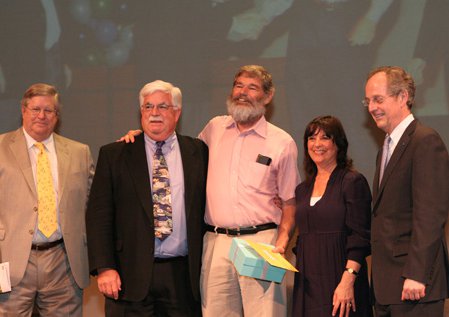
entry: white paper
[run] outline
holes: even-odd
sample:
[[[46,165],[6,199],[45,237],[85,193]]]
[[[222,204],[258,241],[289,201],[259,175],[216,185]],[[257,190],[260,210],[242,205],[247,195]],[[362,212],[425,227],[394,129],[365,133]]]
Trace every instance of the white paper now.
[[[9,266],[9,262],[3,262],[5,263],[0,263],[0,293],[4,293],[12,291],[11,290],[10,273]]]

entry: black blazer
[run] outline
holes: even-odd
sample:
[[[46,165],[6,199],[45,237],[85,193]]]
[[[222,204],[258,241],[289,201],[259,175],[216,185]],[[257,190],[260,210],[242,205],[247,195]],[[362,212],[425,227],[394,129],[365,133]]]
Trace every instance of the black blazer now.
[[[426,296],[419,302],[425,302],[442,299],[448,297],[448,261],[444,227],[449,211],[449,157],[444,143],[436,132],[414,120],[406,129],[395,149],[385,170],[383,179],[379,187],[379,174],[382,151],[378,152],[373,188],[372,249],[372,273],[374,292],[377,301],[382,305],[401,304],[401,294],[405,277],[426,284]]]
[[[154,254],[154,225],[150,181],[144,142],[144,133],[136,137],[135,143],[114,143],[103,146],[100,150],[96,171],[91,190],[86,217],[88,248],[90,273],[96,275],[99,268],[112,268],[118,271],[122,282],[121,299],[131,301],[142,301],[147,294],[151,283]],[[208,158],[207,146],[200,140],[177,134],[184,169],[185,203],[187,229],[189,270],[193,297],[199,300],[199,283],[204,225],[205,194]]]

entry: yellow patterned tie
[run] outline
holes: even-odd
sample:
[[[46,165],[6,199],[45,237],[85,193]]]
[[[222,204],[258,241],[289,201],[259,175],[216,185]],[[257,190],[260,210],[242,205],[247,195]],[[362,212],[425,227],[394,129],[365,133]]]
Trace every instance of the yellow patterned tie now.
[[[37,179],[38,203],[38,228],[46,237],[50,237],[57,229],[56,206],[56,200],[50,164],[48,156],[42,143],[39,142],[34,144],[39,150],[37,161],[37,167],[36,171]]]

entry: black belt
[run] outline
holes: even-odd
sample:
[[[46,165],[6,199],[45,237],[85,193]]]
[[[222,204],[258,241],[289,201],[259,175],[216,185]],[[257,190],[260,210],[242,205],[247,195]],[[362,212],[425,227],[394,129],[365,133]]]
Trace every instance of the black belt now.
[[[167,263],[172,262],[183,261],[187,259],[187,256],[178,256],[176,257],[171,257],[165,258],[155,257],[154,259],[154,263]]]
[[[230,236],[237,236],[250,234],[254,234],[264,230],[273,229],[277,228],[277,225],[274,223],[269,223],[265,224],[247,227],[225,228],[217,227],[206,224],[206,230],[212,232],[229,235]]]
[[[51,242],[36,244],[32,244],[31,248],[32,250],[41,251],[47,250],[56,246],[63,243],[63,239],[61,239]]]

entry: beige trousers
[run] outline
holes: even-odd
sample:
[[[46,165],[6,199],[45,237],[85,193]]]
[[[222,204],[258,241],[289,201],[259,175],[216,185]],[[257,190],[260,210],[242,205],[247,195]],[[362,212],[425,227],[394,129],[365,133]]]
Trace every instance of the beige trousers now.
[[[24,277],[18,285],[12,288],[11,293],[0,294],[0,316],[4,317],[23,316],[31,316],[35,304],[40,316],[52,317],[75,316],[82,316],[82,291],[78,286],[72,276],[65,250],[62,244],[44,251],[39,251],[31,250],[30,255]]]
[[[273,316],[280,317],[286,316],[287,312],[287,298],[286,293],[285,280],[280,284],[256,279],[239,275],[228,256],[229,251],[233,237],[228,236],[224,234],[218,234],[211,232],[206,232],[204,239],[201,276],[201,285],[202,309],[203,317],[232,317],[236,316],[257,317],[269,317]],[[276,228],[259,232],[256,234],[239,236],[238,238],[259,242],[274,244],[276,240],[277,232]]]

